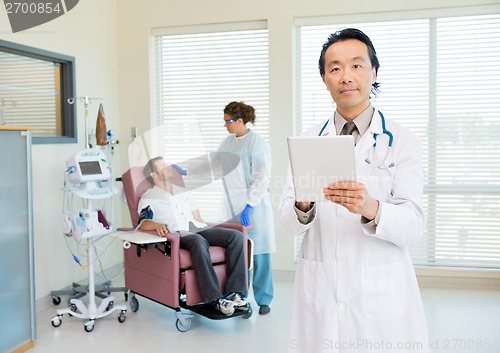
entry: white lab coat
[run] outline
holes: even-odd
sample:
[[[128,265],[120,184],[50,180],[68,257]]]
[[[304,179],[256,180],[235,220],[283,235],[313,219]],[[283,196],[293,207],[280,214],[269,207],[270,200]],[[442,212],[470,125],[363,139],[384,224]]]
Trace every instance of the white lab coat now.
[[[353,352],[428,352],[428,339],[425,318],[415,274],[407,249],[420,238],[424,230],[424,214],[422,204],[423,178],[420,143],[417,137],[410,131],[390,120],[386,120],[386,128],[394,135],[394,141],[384,165],[395,163],[394,167],[382,169],[373,166],[376,162],[373,153],[377,153],[381,165],[388,150],[388,136],[382,134],[381,118],[376,110],[371,124],[355,147],[356,171],[358,181],[365,183],[371,196],[380,201],[381,215],[379,223],[375,228],[362,225],[360,215],[352,214],[343,207],[327,201],[316,203],[315,218],[306,226],[299,222],[294,207],[294,193],[290,169],[279,209],[280,221],[285,230],[293,234],[305,233],[299,256],[294,287],[294,298],[288,345],[288,353]],[[318,135],[323,123],[306,131],[304,135]],[[332,117],[324,133],[336,134]],[[373,133],[378,133],[377,148],[373,148]],[[367,157],[372,164],[366,162]]]
[[[228,194],[225,198],[223,212],[226,219],[240,215],[247,203],[253,207],[250,215],[250,223],[252,227],[248,232],[248,237],[254,241],[254,246],[253,250],[255,255],[273,253],[276,249],[273,212],[268,188],[270,183],[271,169],[271,152],[268,143],[259,135],[250,130],[242,138],[232,134],[223,139],[217,152],[230,152],[236,154],[240,157],[241,168],[237,168],[232,172],[224,176],[224,180],[228,190]],[[226,205],[228,200],[231,205]]]

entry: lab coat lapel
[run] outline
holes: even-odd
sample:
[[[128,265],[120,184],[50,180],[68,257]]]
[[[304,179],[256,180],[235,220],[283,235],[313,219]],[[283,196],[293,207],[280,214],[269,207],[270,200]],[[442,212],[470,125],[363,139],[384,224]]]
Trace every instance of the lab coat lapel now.
[[[375,110],[369,127],[357,144],[355,148],[355,155],[357,162],[365,159],[368,152],[372,147],[375,141],[373,138],[374,133],[382,134],[382,128],[381,119],[377,109]]]

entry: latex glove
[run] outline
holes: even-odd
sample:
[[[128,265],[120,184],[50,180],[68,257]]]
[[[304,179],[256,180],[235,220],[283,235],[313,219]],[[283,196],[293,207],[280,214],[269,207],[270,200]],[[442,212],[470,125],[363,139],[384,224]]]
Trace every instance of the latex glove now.
[[[241,224],[244,226],[248,226],[250,223],[250,212],[252,211],[253,207],[248,204],[247,204],[241,214]]]
[[[171,168],[172,167],[177,170],[180,174],[184,176],[187,175],[187,170],[183,169],[179,166],[176,164],[171,164]]]

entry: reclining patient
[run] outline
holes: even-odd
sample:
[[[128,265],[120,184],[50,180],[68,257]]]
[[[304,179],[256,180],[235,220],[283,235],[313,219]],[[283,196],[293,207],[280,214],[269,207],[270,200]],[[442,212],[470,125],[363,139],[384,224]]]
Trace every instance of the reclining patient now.
[[[244,299],[246,292],[246,270],[244,250],[244,236],[240,231],[221,227],[209,227],[203,222],[196,204],[189,191],[175,187],[172,183],[174,169],[159,156],[150,160],[144,168],[144,176],[155,186],[146,191],[141,198],[138,206],[140,229],[150,231],[155,230],[159,236],[165,237],[167,233],[178,232],[180,236],[180,248],[190,251],[191,259],[196,278],[203,300],[207,303],[212,303],[216,309],[228,316],[232,315],[235,310],[248,310],[249,305]],[[219,246],[225,248],[227,280],[224,294],[220,291],[217,277],[212,265],[209,250],[209,246]]]

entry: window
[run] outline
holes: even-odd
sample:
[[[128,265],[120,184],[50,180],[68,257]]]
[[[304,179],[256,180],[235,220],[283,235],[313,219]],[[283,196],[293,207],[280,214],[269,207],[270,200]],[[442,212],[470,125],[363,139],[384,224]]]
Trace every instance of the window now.
[[[331,116],[334,106],[320,78],[317,67],[321,46],[331,32],[344,27],[358,27],[371,37],[381,64],[377,81],[381,83],[381,93],[373,102],[385,115],[412,129],[422,140],[425,178],[425,206],[427,214],[427,229],[419,244],[410,250],[416,265],[463,267],[500,268],[500,232],[497,225],[500,215],[500,140],[496,132],[500,129],[500,75],[500,47],[495,43],[500,43],[500,7],[458,9],[428,13],[397,14],[394,20],[389,16],[377,15],[377,20],[350,21],[346,19],[327,19],[328,24],[307,24],[307,20],[297,20],[297,59],[300,75],[297,90],[298,118],[295,125],[298,132]]]
[[[227,134],[223,120],[223,109],[230,101],[243,101],[256,109],[256,126],[246,125],[267,139],[269,135],[269,112],[268,33],[265,22],[244,23],[184,28],[161,29],[154,32],[154,117],[156,129],[153,146],[150,146],[150,156],[162,155],[169,162],[180,163],[216,150],[219,144]],[[207,188],[199,188],[195,193],[203,217],[210,220],[218,217],[218,210],[213,203],[220,197],[221,185],[212,185]]]
[[[75,107],[68,103],[68,99],[74,97],[74,58],[0,40],[0,122],[7,125],[28,126],[32,128],[33,143],[64,143],[77,142],[76,132]]]

